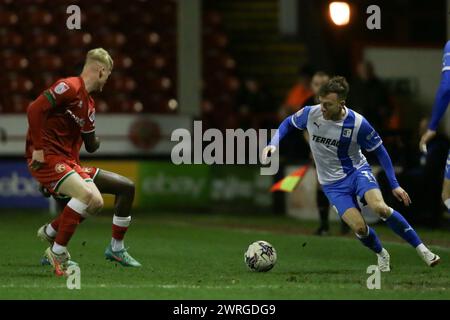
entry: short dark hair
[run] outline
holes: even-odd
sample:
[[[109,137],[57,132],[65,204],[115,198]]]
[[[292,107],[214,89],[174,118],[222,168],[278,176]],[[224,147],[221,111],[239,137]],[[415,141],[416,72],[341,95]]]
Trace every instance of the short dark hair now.
[[[322,97],[323,97],[331,93],[335,93],[337,94],[339,99],[344,101],[347,97],[349,90],[349,86],[347,80],[342,76],[333,76],[329,81],[322,85],[319,91],[318,95]]]

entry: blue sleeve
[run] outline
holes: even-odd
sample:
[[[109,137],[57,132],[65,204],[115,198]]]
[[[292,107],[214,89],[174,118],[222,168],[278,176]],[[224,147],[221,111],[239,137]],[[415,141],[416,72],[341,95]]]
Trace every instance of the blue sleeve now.
[[[269,145],[278,146],[281,139],[286,135],[292,130],[295,128],[292,122],[292,116],[289,116],[281,123],[275,134],[272,138],[269,144]]]
[[[303,108],[294,114],[286,118],[280,125],[270,142],[269,145],[278,146],[281,139],[294,128],[301,129],[305,129],[307,124],[308,116],[310,110],[310,106],[308,106]]]
[[[433,107],[431,120],[429,126],[430,130],[436,131],[440,121],[444,114],[450,101],[450,71],[448,70],[442,73],[440,84],[435,97],[435,101]]]
[[[298,111],[294,114],[292,116],[292,124],[297,128],[302,130],[306,128],[308,119],[309,113],[311,109],[311,106],[306,106]]]
[[[399,184],[396,178],[394,169],[392,163],[392,162],[387,152],[387,151],[383,145],[379,146],[381,147],[376,148],[374,152],[376,155],[380,164],[385,172],[391,188],[392,189],[399,187]]]
[[[369,152],[373,151],[377,148],[382,144],[382,140],[379,135],[375,130],[364,117],[363,117],[357,138],[357,142],[360,146],[363,149]]]

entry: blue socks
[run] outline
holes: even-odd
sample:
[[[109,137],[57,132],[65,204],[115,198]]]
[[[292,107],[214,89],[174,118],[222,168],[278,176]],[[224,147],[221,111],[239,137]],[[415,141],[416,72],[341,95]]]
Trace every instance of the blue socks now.
[[[392,209],[393,211],[392,215],[385,220],[385,221],[389,228],[415,248],[423,242],[421,240],[413,228],[409,224],[403,216],[398,212]]]
[[[363,237],[357,236],[360,241],[367,247],[376,253],[380,253],[382,250],[382,246],[380,241],[376,233],[373,229],[368,226],[367,225],[369,231],[367,236]]]
[[[394,210],[390,217],[385,220],[385,221],[389,228],[415,248],[423,242],[421,240],[415,231],[402,215]],[[382,250],[382,246],[380,241],[376,233],[373,229],[368,226],[368,235],[364,237],[357,236],[360,241],[367,247],[376,253],[380,253]]]

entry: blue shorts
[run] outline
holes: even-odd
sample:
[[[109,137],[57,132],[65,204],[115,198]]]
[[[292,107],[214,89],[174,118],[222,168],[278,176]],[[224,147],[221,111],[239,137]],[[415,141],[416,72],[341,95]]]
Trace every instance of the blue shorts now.
[[[445,179],[450,179],[450,149],[448,155],[448,156],[445,169]]]
[[[379,186],[369,166],[363,166],[341,180],[331,184],[324,185],[322,186],[323,190],[331,204],[335,207],[340,217],[345,213],[345,211],[351,208],[359,208],[357,196],[361,199],[363,199],[366,192],[372,189],[379,188]]]

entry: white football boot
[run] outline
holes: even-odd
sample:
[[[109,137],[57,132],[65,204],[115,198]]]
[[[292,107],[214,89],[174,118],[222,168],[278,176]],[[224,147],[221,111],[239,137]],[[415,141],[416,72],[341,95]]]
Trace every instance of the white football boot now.
[[[381,252],[379,253],[377,253],[378,261],[378,267],[381,272],[389,272],[390,270],[390,256],[387,250],[383,248]]]
[[[45,241],[49,242],[50,245],[52,245],[55,239],[54,237],[50,237],[46,232],[45,230],[46,230],[48,224],[45,224],[39,228],[37,232],[37,236],[41,241]]]
[[[440,257],[429,250],[425,245],[421,244],[415,248],[418,254],[422,259],[428,266],[433,267],[437,265],[440,261]]]

